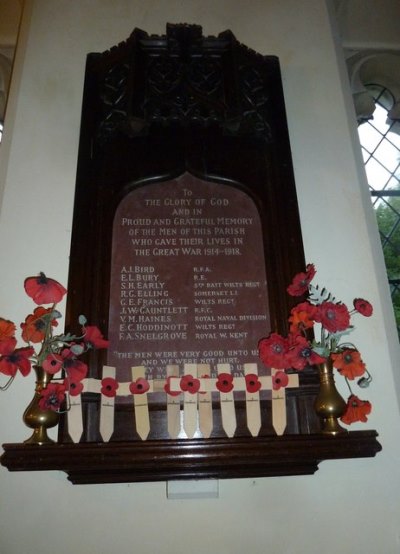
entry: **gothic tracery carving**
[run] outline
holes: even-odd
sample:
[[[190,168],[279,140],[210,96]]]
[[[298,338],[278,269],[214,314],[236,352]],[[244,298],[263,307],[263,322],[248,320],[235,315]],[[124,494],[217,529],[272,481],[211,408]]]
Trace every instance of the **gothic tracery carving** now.
[[[97,141],[102,142],[110,140],[116,133],[121,132],[134,136],[147,132],[149,126],[156,124],[164,126],[175,124],[186,126],[193,124],[203,126],[217,125],[227,134],[235,135],[252,134],[267,140],[271,140],[271,128],[269,118],[269,100],[267,92],[268,74],[266,58],[241,45],[228,30],[217,37],[203,37],[199,25],[178,25],[167,25],[167,36],[150,36],[139,30],[135,30],[127,41],[100,56],[110,60],[108,71],[102,75],[101,119],[98,125]],[[130,91],[135,82],[135,92]]]

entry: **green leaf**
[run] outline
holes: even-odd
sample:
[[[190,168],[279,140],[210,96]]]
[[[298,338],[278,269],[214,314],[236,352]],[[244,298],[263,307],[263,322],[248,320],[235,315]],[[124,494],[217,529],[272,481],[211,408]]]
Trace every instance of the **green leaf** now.
[[[83,346],[78,344],[73,344],[70,349],[72,353],[78,356],[82,354],[84,352],[84,348]]]
[[[324,288],[320,289],[319,285],[310,285],[309,289],[310,293],[309,298],[311,302],[318,305],[320,303],[329,301],[334,302],[335,300],[334,296],[328,291]]]
[[[338,344],[341,337],[342,337],[351,333],[350,332],[354,329],[354,326],[349,326],[347,329],[341,332],[333,333],[329,335],[329,338],[334,341]]]
[[[329,354],[329,350],[326,348],[322,346],[316,346],[312,348],[313,352],[314,352],[320,356],[327,358]]]
[[[76,336],[70,333],[68,333],[64,335],[58,335],[57,337],[53,337],[61,342],[62,342],[66,343],[71,342],[77,338]]]

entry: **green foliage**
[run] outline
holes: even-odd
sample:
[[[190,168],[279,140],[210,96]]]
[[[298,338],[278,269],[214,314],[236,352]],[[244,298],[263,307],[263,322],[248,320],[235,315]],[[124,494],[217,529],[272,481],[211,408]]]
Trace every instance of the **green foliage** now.
[[[309,287],[309,300],[314,304],[320,304],[323,302],[335,302],[335,297],[328,291],[324,288],[320,289],[319,285],[314,285],[310,284]]]

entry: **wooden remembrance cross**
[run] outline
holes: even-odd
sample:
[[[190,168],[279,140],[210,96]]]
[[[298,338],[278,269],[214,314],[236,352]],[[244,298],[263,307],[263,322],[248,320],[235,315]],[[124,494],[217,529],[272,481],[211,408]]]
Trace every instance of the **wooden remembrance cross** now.
[[[286,333],[291,301],[285,290],[290,281],[305,265],[278,58],[260,55],[239,43],[229,30],[216,37],[204,37],[199,25],[167,25],[166,35],[156,36],[136,29],[126,41],[101,54],[91,54],[87,57],[68,285],[67,330],[75,331],[79,315],[84,313],[91,325],[97,325],[110,340],[109,349],[91,351],[85,360],[90,369],[80,395],[70,396],[70,408],[60,421],[58,445],[44,446],[6,445],[2,463],[11,469],[63,469],[73,483],[123,482],[191,478],[222,478],[314,473],[321,459],[372,456],[380,449],[374,431],[353,432],[337,437],[323,437],[312,405],[319,387],[315,369],[290,374],[288,387],[278,387],[274,368],[266,368],[258,359],[257,342],[272,331]]]

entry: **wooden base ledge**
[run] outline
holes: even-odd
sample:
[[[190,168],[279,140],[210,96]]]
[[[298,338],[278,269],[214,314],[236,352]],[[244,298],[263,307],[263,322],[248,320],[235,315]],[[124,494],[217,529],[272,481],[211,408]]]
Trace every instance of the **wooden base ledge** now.
[[[311,435],[286,435],[278,437],[240,438],[233,440],[227,439],[207,439],[129,442],[61,444],[39,446],[9,443],[3,445],[4,452],[0,460],[2,465],[12,471],[60,470],[66,472],[72,484],[88,484],[159,481],[183,479],[217,479],[314,474],[322,460],[371,457],[381,450],[376,431],[356,431],[337,436]]]

